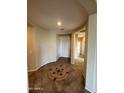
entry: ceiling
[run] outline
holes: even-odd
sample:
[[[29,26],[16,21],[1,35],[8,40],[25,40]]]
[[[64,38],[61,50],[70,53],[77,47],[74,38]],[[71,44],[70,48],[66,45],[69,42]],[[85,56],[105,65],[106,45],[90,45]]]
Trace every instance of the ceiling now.
[[[86,23],[88,16],[89,15],[96,12],[96,4],[95,0],[27,0],[28,5],[27,6],[28,23],[33,25],[37,25],[45,29],[52,30],[60,30],[60,29],[65,31],[69,31],[77,29],[84,25]],[[59,21],[63,24],[60,26],[58,26],[57,23]]]

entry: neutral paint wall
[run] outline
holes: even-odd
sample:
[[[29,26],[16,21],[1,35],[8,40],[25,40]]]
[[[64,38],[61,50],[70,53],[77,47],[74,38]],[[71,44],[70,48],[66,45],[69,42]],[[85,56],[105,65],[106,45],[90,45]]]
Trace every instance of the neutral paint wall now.
[[[30,26],[28,26],[27,31],[27,60],[28,66],[28,70],[36,69],[36,62],[35,64],[36,60],[36,57],[34,45],[33,39],[34,41],[34,35],[32,29],[34,29]]]
[[[36,57],[37,61],[36,59],[37,68],[41,67],[39,66],[46,64],[44,63],[48,63],[49,59],[49,55],[45,53],[48,53],[49,49],[49,35],[48,31],[46,31],[37,27],[34,27],[33,29],[34,33],[34,37],[35,37],[34,41],[34,45],[36,50]]]
[[[89,16],[88,29],[88,41],[87,56],[87,66],[86,81],[86,89],[87,89],[92,93],[97,92],[96,89],[97,88],[96,85],[96,36],[97,26],[96,28],[97,24],[97,14],[94,14]]]
[[[28,36],[28,71],[34,71],[41,67],[42,66],[50,62],[56,61],[58,58],[59,57],[57,53],[58,53],[57,44],[58,44],[57,41],[58,38],[57,37],[58,34],[69,34],[72,32],[56,31],[52,31],[43,29],[37,26],[35,26],[30,29],[28,29],[28,34],[27,32]]]
[[[28,35],[30,35],[30,38],[28,39],[28,43],[31,42],[33,42],[29,45],[28,50],[29,50],[28,52],[32,51],[32,55],[33,54],[35,55],[30,56],[28,60],[28,70],[31,71],[37,70],[37,69],[46,64],[50,62],[56,61],[57,56],[56,51],[57,51],[56,44],[56,34],[53,32],[48,31],[40,28],[38,27],[34,27],[32,28],[32,32],[31,36],[28,30]],[[32,45],[33,47],[33,52],[31,49]],[[32,57],[35,57],[33,61],[32,58]]]
[[[74,40],[76,40],[75,33],[72,33],[71,42],[71,64],[75,64],[75,53],[76,55],[75,48],[76,48],[75,45],[76,41]]]
[[[50,55],[49,58],[50,60],[48,61],[52,62],[57,60],[58,59],[57,56],[57,37],[56,32],[53,32],[49,31],[50,33],[50,39],[49,37],[50,41],[49,44],[50,44],[49,48],[50,52],[49,50]]]

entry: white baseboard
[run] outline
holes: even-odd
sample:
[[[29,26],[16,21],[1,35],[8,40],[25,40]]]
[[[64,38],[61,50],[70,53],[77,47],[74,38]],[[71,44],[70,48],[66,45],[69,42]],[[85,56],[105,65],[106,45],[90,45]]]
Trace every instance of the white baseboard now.
[[[86,87],[85,88],[85,89],[92,93],[98,93],[94,90],[92,90]]]
[[[28,72],[31,72],[36,71],[43,66],[47,64],[48,64],[48,63],[44,63],[46,64],[43,64],[39,66],[34,69],[28,70]],[[50,64],[51,62],[55,62],[57,60],[54,60],[49,62]]]
[[[36,69],[28,70],[28,72],[32,72],[38,70],[37,67]]]
[[[94,92],[90,89],[86,87],[85,88],[85,89],[92,93]]]
[[[42,65],[34,69],[28,70],[28,72],[31,72],[36,71],[44,65]]]

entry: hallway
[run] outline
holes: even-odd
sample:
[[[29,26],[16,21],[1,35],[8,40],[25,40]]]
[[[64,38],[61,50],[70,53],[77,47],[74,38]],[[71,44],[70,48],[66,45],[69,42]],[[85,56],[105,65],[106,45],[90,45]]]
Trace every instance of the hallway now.
[[[52,0],[54,1],[48,0],[28,0],[27,3],[27,28],[28,26],[27,33],[27,53],[28,75],[28,81],[29,89],[30,93],[87,93],[85,89],[86,89],[92,93],[96,93],[96,86],[93,81],[95,81],[95,76],[96,76],[94,68],[95,68],[95,55],[94,57],[95,51],[95,45],[96,41],[95,37],[96,29],[96,17],[97,17],[96,13],[97,8],[96,1],[94,0]],[[94,55],[89,55],[92,54]]]
[[[75,65],[70,64],[70,59],[68,58],[62,58],[64,57],[60,58],[55,62],[49,63],[41,67],[41,68],[34,72],[29,73],[29,87],[30,93],[90,93],[88,92],[84,89],[85,83],[85,81],[83,77],[82,70],[81,66]]]

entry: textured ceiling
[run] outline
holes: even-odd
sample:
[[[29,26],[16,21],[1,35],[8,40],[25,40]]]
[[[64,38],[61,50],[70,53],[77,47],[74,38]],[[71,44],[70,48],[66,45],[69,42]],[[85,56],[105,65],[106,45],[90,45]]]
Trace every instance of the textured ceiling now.
[[[28,0],[28,5],[27,12],[28,10],[27,16],[28,14],[28,22],[33,25],[37,25],[45,29],[52,30],[61,30],[59,29],[64,28],[64,31],[69,31],[80,28],[80,27],[86,23],[88,16],[88,15],[96,12],[96,2],[93,0]],[[62,26],[61,27],[57,26],[57,22],[60,21],[62,22]]]

